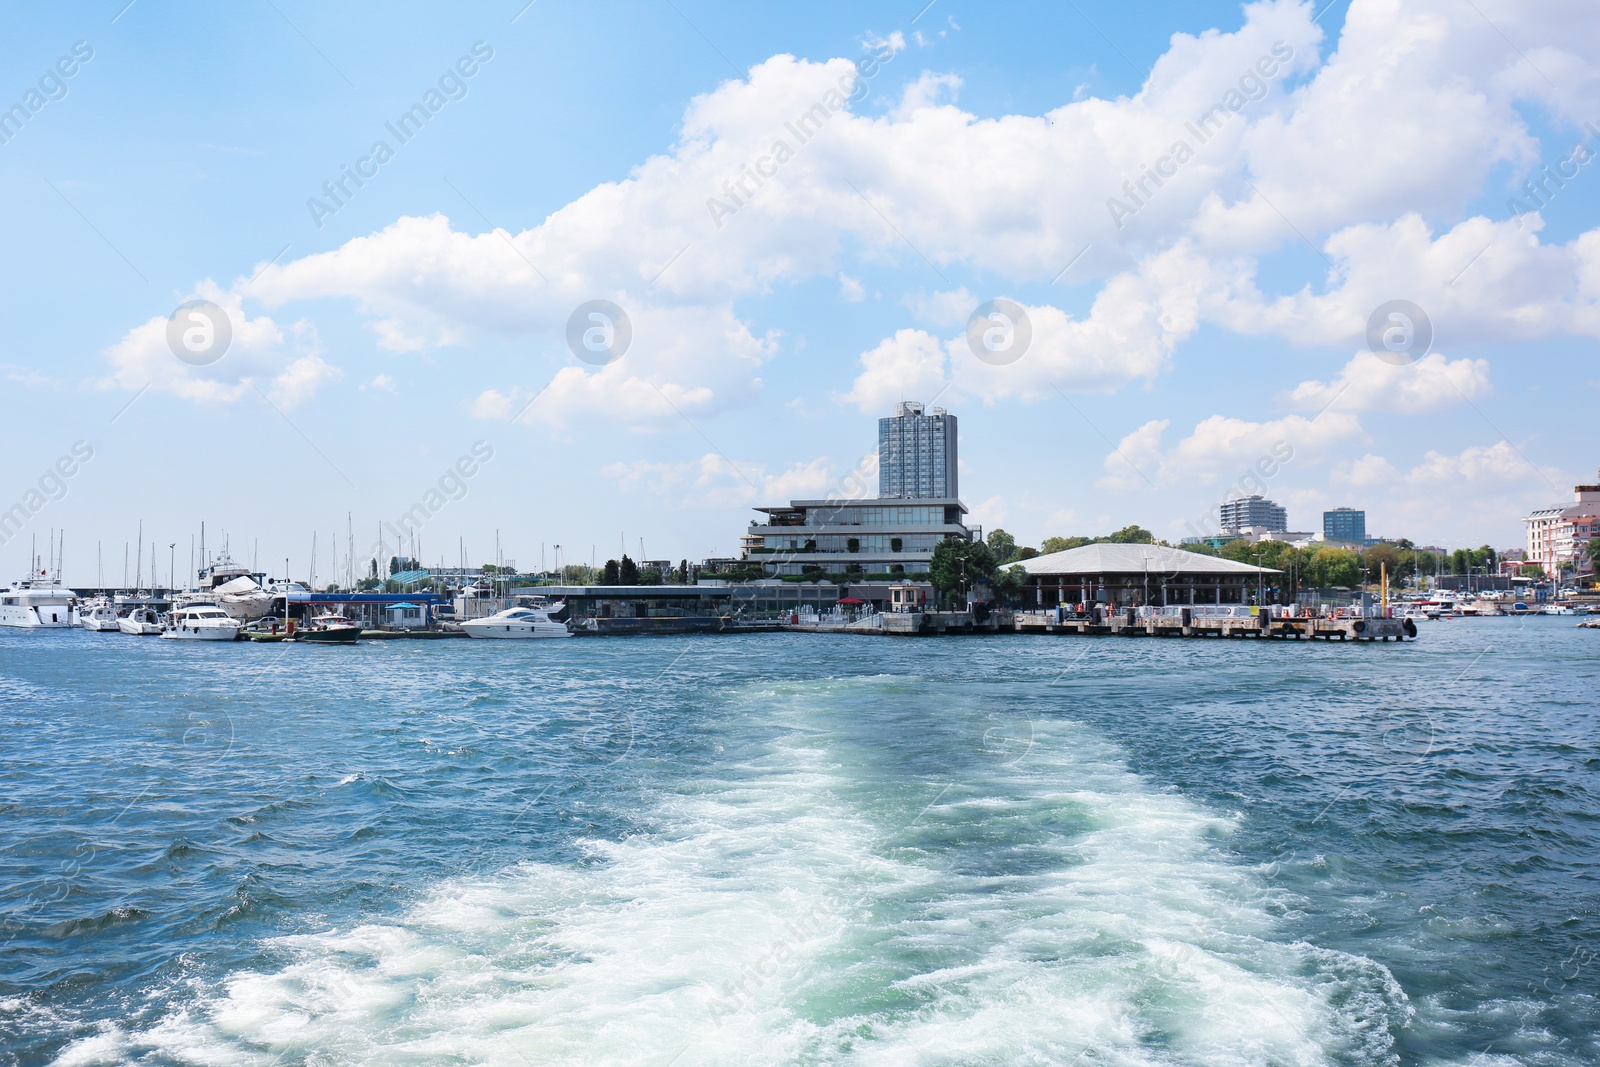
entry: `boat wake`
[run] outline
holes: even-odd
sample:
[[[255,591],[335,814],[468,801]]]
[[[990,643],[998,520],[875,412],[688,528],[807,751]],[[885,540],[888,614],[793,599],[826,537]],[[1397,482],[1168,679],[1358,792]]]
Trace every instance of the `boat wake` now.
[[[137,1062],[234,1063],[1026,1064],[1366,1064],[1399,1062],[1391,1037],[1411,1012],[1392,975],[1373,961],[1295,941],[1283,932],[1294,903],[1223,852],[1233,822],[1132,775],[1113,747],[1077,722],[1011,708],[993,694],[961,698],[907,679],[881,677],[772,687],[734,694],[720,713],[729,748],[714,777],[690,779],[656,804],[647,834],[588,842],[586,863],[534,863],[438,885],[394,920],[267,942],[269,965],[223,976],[178,998],[154,1028],[107,1031],[67,1048],[61,1063]]]

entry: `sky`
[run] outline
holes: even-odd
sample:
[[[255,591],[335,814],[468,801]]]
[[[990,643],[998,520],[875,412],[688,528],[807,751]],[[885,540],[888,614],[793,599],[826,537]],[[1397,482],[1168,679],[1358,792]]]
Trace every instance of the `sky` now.
[[[188,570],[195,538],[278,575],[328,580],[414,527],[424,563],[542,563],[733,556],[757,505],[875,491],[875,421],[903,398],[940,404],[960,417],[961,489],[975,525],[1007,528],[1024,544],[1140,523],[1168,540],[1211,531],[1222,498],[1256,490],[1288,506],[1291,529],[1319,531],[1324,508],[1364,507],[1370,533],[1443,546],[1522,545],[1522,514],[1565,499],[1600,466],[1593,414],[1600,389],[1600,22],[1580,0],[1335,0],[1331,3],[838,3],[738,6],[679,0],[352,5],[266,0],[209,6],[120,1],[8,8],[0,51],[0,188],[4,194],[4,432],[0,564],[9,580],[58,537],[70,583],[121,582],[127,553],[160,579]]]

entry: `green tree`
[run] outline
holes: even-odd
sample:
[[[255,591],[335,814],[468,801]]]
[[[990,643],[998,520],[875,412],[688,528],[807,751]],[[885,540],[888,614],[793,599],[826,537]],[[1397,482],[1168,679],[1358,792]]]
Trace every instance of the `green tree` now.
[[[1361,554],[1361,561],[1367,583],[1376,583],[1380,581],[1385,565],[1391,582],[1396,585],[1403,578],[1402,567],[1406,558],[1394,545],[1378,544],[1365,549]]]
[[[995,583],[995,588],[998,596],[1005,603],[1014,604],[1020,601],[1028,575],[1026,569],[1020,565],[1014,564],[1005,569],[999,576]]]
[[[604,565],[603,575],[600,581],[600,585],[612,586],[621,584],[619,561],[609,558]]]
[[[619,566],[619,579],[618,584],[625,585],[640,585],[640,574],[638,566],[630,557],[624,554],[621,559]]]
[[[1015,559],[1020,561],[1035,558],[1041,554],[1039,550],[1028,546],[1025,546],[1018,549]]]
[[[973,584],[981,580],[993,579],[998,569],[993,554],[986,544],[957,536],[944,538],[935,548],[929,568],[929,575],[934,585],[949,596],[956,598],[964,597]]]
[[[1069,537],[1048,537],[1040,545],[1040,554],[1050,554],[1068,550],[1091,543],[1090,538],[1078,536]]]
[[[677,584],[689,584],[689,565],[686,559],[682,559],[676,577]]]
[[[658,568],[650,567],[639,571],[638,584],[645,585],[658,585],[663,584],[664,579],[662,573]]]
[[[1138,543],[1147,544],[1154,543],[1154,538],[1151,532],[1137,525],[1130,525],[1102,538],[1095,539],[1107,543],[1134,544]]]
[[[1017,556],[1018,549],[1014,537],[1003,529],[997,527],[988,534],[986,542],[997,563],[1003,565],[1009,562]]]

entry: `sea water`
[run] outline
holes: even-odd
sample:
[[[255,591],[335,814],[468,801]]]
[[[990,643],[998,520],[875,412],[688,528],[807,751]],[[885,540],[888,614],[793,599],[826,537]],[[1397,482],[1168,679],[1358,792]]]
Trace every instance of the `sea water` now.
[[[1600,1062],[1600,789],[1600,634],[1559,618],[1424,622],[1414,644],[1035,637],[888,638],[792,634],[517,642],[370,642],[351,647],[166,642],[111,634],[0,631],[0,1057],[26,1064],[1557,1064]]]

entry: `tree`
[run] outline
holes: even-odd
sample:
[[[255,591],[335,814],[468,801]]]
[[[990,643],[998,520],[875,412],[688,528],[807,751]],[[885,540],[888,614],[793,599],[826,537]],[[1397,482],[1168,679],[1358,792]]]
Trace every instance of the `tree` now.
[[[984,543],[957,536],[945,538],[935,547],[929,569],[929,576],[935,586],[951,597],[962,598],[977,581],[993,579],[998,569],[993,554]]]
[[[1015,538],[1005,530],[997,527],[988,534],[986,542],[997,563],[1002,565],[1009,562],[1016,557],[1018,551]]]
[[[600,584],[610,586],[621,584],[620,567],[616,559],[608,559],[605,564]]]
[[[1591,563],[1595,566],[1597,570],[1600,570],[1600,534],[1590,538],[1587,542],[1586,551]]]
[[[680,561],[677,577],[678,584],[689,584],[689,565],[686,559]]]
[[[847,538],[847,551],[851,553],[858,553],[860,550],[860,539],[853,537]]]
[[[1005,569],[1000,575],[995,584],[996,591],[1001,600],[1007,603],[1015,604],[1021,599],[1028,575],[1026,569],[1018,564],[1013,564]]]
[[[1095,539],[1101,541],[1110,543],[1129,544],[1140,543],[1149,544],[1154,542],[1154,538],[1151,532],[1137,525],[1129,525],[1103,538]]]
[[[662,585],[664,580],[662,572],[658,569],[653,567],[648,567],[639,572],[638,584],[643,585]]]
[[[1020,561],[1037,557],[1040,553],[1038,549],[1026,546],[1018,549],[1015,559]]]
[[[1091,543],[1089,538],[1077,536],[1070,537],[1048,537],[1040,544],[1040,554],[1050,554],[1068,550]]]
[[[1379,544],[1367,548],[1361,555],[1361,560],[1366,576],[1366,581],[1373,583],[1379,582],[1385,567],[1391,580],[1397,583],[1403,577],[1402,568],[1405,558],[1397,548],[1391,545]]]
[[[619,580],[617,584],[626,585],[640,585],[640,573],[637,564],[628,556],[624,554],[621,559],[619,567]]]

